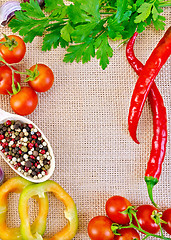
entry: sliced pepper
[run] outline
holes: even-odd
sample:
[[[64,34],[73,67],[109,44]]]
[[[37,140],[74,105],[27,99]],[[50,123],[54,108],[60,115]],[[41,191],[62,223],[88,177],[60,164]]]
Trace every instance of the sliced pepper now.
[[[78,222],[77,209],[75,204],[73,200],[70,196],[60,185],[53,181],[49,180],[48,181],[38,184],[33,184],[26,187],[23,191],[20,196],[19,203],[19,213],[21,221],[21,224],[20,229],[23,239],[24,240],[39,240],[43,239],[45,240],[40,234],[36,233],[37,234],[32,234],[32,233],[29,221],[29,217],[27,207],[28,199],[36,195],[40,197],[44,197],[45,192],[53,192],[57,199],[58,199],[62,202],[63,202],[66,208],[64,214],[65,212],[65,216],[68,221],[67,225],[59,232],[58,232],[51,238],[45,239],[48,240],[69,240],[73,239],[77,231],[78,226]]]
[[[22,237],[20,232],[20,228],[8,228],[6,222],[6,214],[8,209],[7,207],[8,203],[7,199],[10,192],[18,193],[22,192],[24,188],[32,184],[32,183],[20,177],[14,177],[4,183],[0,188],[0,239],[5,240],[22,240]],[[48,212],[48,198],[46,194],[43,198],[33,197],[38,201],[39,205],[39,214],[35,220],[31,227],[31,231],[34,233],[38,232],[39,234],[43,234],[45,230],[46,226],[46,220]]]

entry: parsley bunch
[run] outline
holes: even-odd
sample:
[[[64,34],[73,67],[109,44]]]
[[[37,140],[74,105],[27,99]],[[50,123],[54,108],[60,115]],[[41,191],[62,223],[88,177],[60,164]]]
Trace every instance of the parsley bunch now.
[[[171,6],[171,0],[167,1],[159,0],[72,0],[66,5],[63,0],[45,0],[45,7],[43,11],[35,0],[30,0],[30,3],[21,3],[21,11],[16,12],[16,18],[11,21],[9,25],[14,33],[15,32],[19,31],[19,35],[24,36],[24,42],[32,42],[36,36],[44,36],[42,50],[46,51],[52,48],[56,48],[60,45],[63,49],[67,47],[67,53],[64,58],[64,62],[82,61],[84,63],[90,61],[91,57],[97,57],[100,61],[101,69],[105,69],[109,63],[109,59],[113,54],[113,50],[109,43],[109,38],[113,40],[121,40],[126,41],[133,35],[135,31],[142,32],[146,26],[153,23],[156,29],[164,30],[165,22],[165,17],[159,15],[163,12],[162,7]]]

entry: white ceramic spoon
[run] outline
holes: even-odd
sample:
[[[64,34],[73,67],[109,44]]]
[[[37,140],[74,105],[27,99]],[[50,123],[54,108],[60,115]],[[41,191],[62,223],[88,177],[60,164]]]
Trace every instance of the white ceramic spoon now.
[[[6,162],[17,174],[26,179],[32,182],[37,183],[43,182],[49,179],[52,175],[54,171],[55,167],[55,160],[52,148],[51,147],[49,142],[43,133],[33,122],[26,118],[19,115],[13,114],[11,114],[0,109],[0,124],[1,124],[8,120],[18,120],[24,123],[31,124],[42,134],[42,138],[45,140],[48,145],[48,149],[51,157],[51,161],[50,168],[47,172],[48,174],[39,179],[33,179],[32,177],[28,176],[23,176],[25,175],[15,169],[6,159],[6,157],[0,150],[0,155],[3,157]]]

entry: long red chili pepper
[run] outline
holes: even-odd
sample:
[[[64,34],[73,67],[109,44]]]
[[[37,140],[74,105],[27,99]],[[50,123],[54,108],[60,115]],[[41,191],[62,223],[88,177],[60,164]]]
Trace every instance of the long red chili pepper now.
[[[153,197],[152,190],[154,186],[158,182],[161,172],[162,167],[162,163],[163,163],[166,151],[167,135],[167,120],[166,109],[164,105],[163,99],[155,83],[153,83],[151,89],[149,93],[148,98],[150,102],[153,114],[153,129],[154,135],[153,135],[151,152],[149,161],[148,162],[147,169],[145,175],[145,180],[147,184],[147,188],[148,190],[149,196],[153,204],[156,206],[155,201],[154,203]],[[138,33],[135,33],[131,39],[129,41],[126,48],[126,54],[128,61],[137,74],[140,75],[141,71],[143,70],[144,66],[135,56],[133,48],[135,41],[136,38]]]
[[[171,26],[166,32],[165,34],[156,47],[153,51],[146,63],[141,73],[135,86],[131,101],[131,102],[128,119],[129,131],[132,138],[136,143],[139,143],[136,136],[137,124],[138,126],[139,119],[141,115],[143,107],[150,90],[155,78],[166,61],[171,54]]]

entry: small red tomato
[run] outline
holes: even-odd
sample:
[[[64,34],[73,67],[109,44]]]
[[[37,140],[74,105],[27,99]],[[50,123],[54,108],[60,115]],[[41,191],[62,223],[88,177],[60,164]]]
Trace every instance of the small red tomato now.
[[[135,240],[140,240],[140,236],[138,232],[136,230],[132,228],[127,228],[129,229],[121,229],[116,231],[122,235],[115,235],[114,240],[133,240],[137,239]]]
[[[32,81],[28,81],[29,86],[33,88],[36,92],[45,92],[49,90],[52,86],[54,81],[54,75],[51,69],[47,66],[43,64],[37,64],[37,69],[39,73],[39,75]],[[33,71],[35,70],[36,65],[35,65],[31,67],[30,70]]]
[[[155,234],[160,230],[159,225],[157,225],[154,221],[151,216],[153,215],[153,211],[156,210],[158,213],[158,208],[157,210],[154,206],[150,205],[143,205],[139,206],[136,210],[137,210],[136,216],[137,215],[138,222],[139,222],[142,229],[150,233]],[[137,226],[137,223],[135,219],[133,219],[133,224]]]
[[[88,233],[91,240],[112,240],[114,239],[114,235],[111,229],[112,222],[108,217],[104,216],[99,216],[92,218],[88,225]]]
[[[7,66],[5,65],[0,67],[0,94],[8,95],[9,94],[8,91],[11,93],[12,93],[12,72],[10,68]],[[21,79],[20,75],[15,73],[14,74],[14,79],[15,87],[17,87],[17,82],[20,83]],[[13,69],[17,70],[17,69],[13,67]]]
[[[120,213],[123,211],[127,209],[131,204],[127,199],[121,196],[114,196],[110,198],[109,197],[108,202],[107,200],[105,208],[106,208],[106,212],[108,216],[113,222],[124,225],[128,224],[130,220],[127,214]]]
[[[12,108],[14,112],[20,115],[24,115],[23,116],[31,114],[35,109],[38,103],[38,97],[36,93],[32,88],[28,87],[22,87],[20,92],[19,92],[11,97],[10,103]]]
[[[23,40],[19,37],[14,35],[11,35],[7,37],[1,39],[0,42],[4,42],[5,43],[0,46],[0,54],[5,61],[10,64],[17,63],[21,61],[24,57],[26,52],[26,46]]]
[[[166,224],[162,223],[162,226],[165,231],[169,234],[171,235],[171,208],[168,209],[163,212],[163,213],[162,219],[166,222],[168,223]]]

